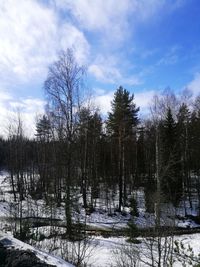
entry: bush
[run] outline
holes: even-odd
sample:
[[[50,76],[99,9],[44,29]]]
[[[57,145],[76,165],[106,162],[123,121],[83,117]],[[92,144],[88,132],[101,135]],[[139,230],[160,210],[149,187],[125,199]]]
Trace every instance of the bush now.
[[[138,233],[139,235],[137,227],[134,222],[135,221],[129,221],[127,225],[126,232],[127,232],[127,236],[130,238],[128,240],[131,242],[133,242],[133,239],[134,241],[137,236],[138,238]]]
[[[130,213],[133,217],[134,216],[138,217],[139,215],[138,208],[137,207],[137,203],[134,197],[132,196],[130,200],[130,209],[131,209]]]

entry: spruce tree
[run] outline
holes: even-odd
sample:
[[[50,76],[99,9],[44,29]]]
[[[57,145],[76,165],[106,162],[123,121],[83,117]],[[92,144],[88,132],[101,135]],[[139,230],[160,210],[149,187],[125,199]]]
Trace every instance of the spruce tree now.
[[[36,134],[35,134],[38,140],[46,142],[48,142],[50,138],[51,134],[51,126],[50,121],[46,115],[43,115],[42,118],[40,118],[36,125]]]
[[[134,130],[139,121],[138,116],[139,107],[138,109],[133,101],[134,97],[133,93],[132,95],[126,90],[121,86],[115,91],[114,98],[111,104],[112,110],[108,115],[107,128],[113,143],[116,155],[117,163],[117,171],[119,191],[119,212],[123,204],[125,204],[126,194],[126,175],[128,172],[127,170],[129,166],[125,163],[128,162],[127,157],[128,145],[130,148],[131,141],[136,140],[136,134]]]
[[[173,117],[172,113],[171,108],[168,108],[166,116],[164,120],[161,125],[162,147],[162,167],[163,179],[162,184],[163,192],[165,192],[166,193],[168,198],[175,204],[176,204],[180,197],[182,185],[181,166],[180,156],[180,152],[177,133],[177,125]]]

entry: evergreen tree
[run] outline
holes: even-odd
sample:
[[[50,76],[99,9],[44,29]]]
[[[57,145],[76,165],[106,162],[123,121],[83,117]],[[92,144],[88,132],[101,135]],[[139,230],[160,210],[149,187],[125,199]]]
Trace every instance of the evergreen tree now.
[[[51,134],[51,126],[50,121],[46,115],[43,115],[42,118],[40,118],[36,125],[36,135],[37,139],[45,142],[49,141]]]
[[[189,145],[189,149],[191,153],[190,160],[190,168],[193,169],[200,177],[200,160],[199,162],[200,154],[200,96],[197,96],[196,100],[195,98],[194,109],[194,110],[192,114],[191,119],[189,130],[189,138],[190,136]]]
[[[166,192],[170,200],[175,204],[176,204],[180,197],[182,185],[181,166],[180,156],[179,152],[180,152],[178,141],[177,130],[177,126],[172,114],[172,112],[170,108],[168,108],[167,113],[165,118],[161,124],[161,131],[162,147],[161,152],[162,150],[162,167],[163,179],[162,184],[163,192]]]
[[[89,109],[84,107],[80,110],[79,114],[78,133],[79,156],[80,160],[81,180],[81,188],[83,199],[83,204],[84,208],[87,208],[87,194],[88,178],[89,160],[88,162],[89,146],[89,142],[88,137],[89,133],[89,122],[91,118],[91,113]]]
[[[51,126],[50,121],[46,115],[43,115],[38,121],[36,124],[36,135],[35,133],[37,144],[37,155],[38,153],[37,161],[38,171],[40,175],[40,180],[37,185],[36,193],[37,197],[41,197],[44,193],[46,197],[49,191],[50,187],[50,180],[51,174],[49,170],[50,170],[50,149],[51,143],[50,145],[51,133]]]
[[[102,131],[102,120],[100,115],[98,111],[95,111],[95,112],[92,116],[89,123],[89,145],[90,143],[89,158],[90,165],[89,172],[89,177],[91,188],[91,199],[90,204],[92,209],[93,209],[94,203],[93,204],[94,200],[98,195],[99,191],[99,180],[100,174],[102,167],[102,163],[100,157],[101,149]]]
[[[119,212],[123,204],[125,204],[126,196],[126,176],[128,172],[130,176],[130,173],[128,170],[128,164],[124,165],[128,160],[126,156],[128,155],[128,146],[130,149],[131,141],[136,142],[136,135],[135,128],[139,122],[138,117],[138,113],[139,109],[133,101],[135,96],[130,94],[127,90],[120,86],[114,94],[114,98],[111,104],[113,110],[108,114],[107,128],[114,145],[116,155],[117,165],[117,171],[119,191]],[[134,175],[133,171],[136,171],[132,169],[132,175]],[[136,155],[134,155],[132,159],[133,160]],[[134,151],[136,154],[136,149]]]

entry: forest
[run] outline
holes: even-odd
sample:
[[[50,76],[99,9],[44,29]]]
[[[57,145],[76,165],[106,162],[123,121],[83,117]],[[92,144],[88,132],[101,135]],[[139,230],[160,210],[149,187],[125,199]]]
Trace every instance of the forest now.
[[[68,240],[68,248],[64,248],[60,256],[77,266],[98,266],[86,264],[85,255],[89,251],[88,245],[95,235],[104,235],[104,237],[121,236],[128,238],[131,244],[131,249],[124,245],[120,252],[121,257],[111,266],[173,266],[176,250],[176,258],[182,262],[193,261],[198,264],[199,260],[179,243],[174,238],[175,234],[189,233],[200,226],[200,95],[194,98],[186,88],[180,95],[176,95],[168,88],[149,99],[149,113],[145,115],[135,101],[133,93],[128,91],[121,85],[116,89],[111,104],[111,111],[104,117],[100,109],[96,107],[85,86],[87,78],[86,68],[77,63],[72,49],[60,53],[57,61],[50,65],[44,88],[46,100],[45,114],[41,114],[36,120],[34,137],[28,137],[23,126],[23,119],[18,111],[8,127],[8,135],[0,138],[0,166],[2,172],[6,172],[5,181],[9,189],[3,190],[3,181],[0,190],[0,203],[9,203],[9,221],[0,225],[2,232],[7,227],[16,238],[35,245],[37,241],[46,240],[46,232],[39,232],[42,228],[50,231],[48,238],[62,237],[61,240]],[[151,243],[151,256],[146,260],[141,256],[137,258],[134,246],[138,237],[142,237]],[[98,216],[100,221],[105,216],[105,224],[114,218],[117,227],[102,228],[88,223],[92,217]],[[165,245],[165,252],[161,249],[163,242],[172,242],[171,246]],[[116,221],[124,222],[123,227],[118,227]],[[157,256],[153,257],[153,249],[155,243]],[[129,252],[134,256],[130,263]],[[65,253],[73,250],[77,252],[73,254]],[[192,266],[182,263],[177,266]],[[62,245],[55,244],[54,249]],[[184,222],[191,222],[184,227]],[[73,245],[69,250],[69,243]],[[142,216],[144,221],[139,221]]]

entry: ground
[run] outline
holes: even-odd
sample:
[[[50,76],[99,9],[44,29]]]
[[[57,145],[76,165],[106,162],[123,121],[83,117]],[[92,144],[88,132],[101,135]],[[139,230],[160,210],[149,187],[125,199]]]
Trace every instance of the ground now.
[[[8,174],[4,171],[0,175],[0,230],[1,228],[0,239],[5,239],[10,240],[12,248],[27,249],[36,253],[39,258],[49,264],[59,266],[73,266],[63,260],[77,256],[78,248],[85,253],[84,261],[93,267],[106,267],[115,262],[115,252],[122,244],[126,244],[126,237],[112,237],[92,236],[87,240],[89,245],[85,248],[81,242],[70,243],[70,242],[61,238],[62,233],[66,230],[62,227],[53,227],[48,226],[34,227],[30,230],[32,234],[37,234],[38,239],[30,239],[29,242],[34,246],[31,246],[14,238],[11,233],[15,223],[16,207],[10,190],[10,186],[7,178]],[[114,205],[110,209],[111,213],[106,210],[103,200],[98,199],[96,210],[90,215],[86,215],[82,208],[79,213],[74,212],[73,216],[74,220],[86,221],[86,224],[94,229],[106,230],[111,229],[119,230],[127,226],[127,222],[131,219],[129,208],[125,208],[122,215],[114,210]],[[57,219],[62,224],[65,218],[64,203],[60,208],[53,209],[45,204],[44,200],[34,200],[29,196],[22,202],[23,210],[23,217],[35,217]],[[171,225],[173,222],[171,214],[175,214],[180,215],[176,218],[175,225],[187,228],[200,227],[190,218],[185,218],[182,202],[179,207],[175,209],[172,205],[168,204],[162,205],[162,225]],[[138,189],[134,194],[138,204],[139,216],[133,219],[138,228],[146,228],[152,226],[155,220],[154,214],[146,212],[145,208],[144,193],[142,189]],[[181,241],[185,244],[191,244],[196,255],[200,252],[200,234],[191,234],[189,235],[175,236],[175,240]],[[188,214],[195,215],[195,210],[190,210],[188,202],[186,204]],[[177,266],[182,266],[179,262]],[[141,238],[141,243],[144,241]],[[55,234],[59,232],[58,236]]]

